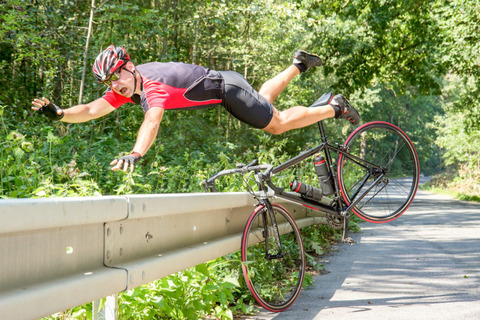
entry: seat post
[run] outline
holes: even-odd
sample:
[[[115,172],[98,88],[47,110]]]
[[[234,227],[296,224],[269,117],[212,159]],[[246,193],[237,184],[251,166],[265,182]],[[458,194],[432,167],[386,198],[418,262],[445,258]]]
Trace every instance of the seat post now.
[[[319,121],[317,122],[318,126],[321,136],[322,143],[323,142],[327,142],[327,138],[325,134],[325,132],[322,121]]]

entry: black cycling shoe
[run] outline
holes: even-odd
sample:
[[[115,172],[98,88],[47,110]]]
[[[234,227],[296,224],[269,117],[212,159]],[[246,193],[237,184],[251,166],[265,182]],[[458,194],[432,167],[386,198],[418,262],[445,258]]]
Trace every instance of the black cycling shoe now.
[[[336,97],[335,95],[330,103],[330,105],[338,107],[340,109],[340,113],[335,115],[336,120],[337,119],[341,118],[342,119],[346,119],[352,123],[352,124],[357,125],[360,121],[360,117],[357,111],[350,104],[347,99],[340,94],[336,95]]]
[[[294,55],[293,63],[298,69],[299,67],[300,72],[304,72],[313,67],[320,66],[322,65],[322,61],[320,57],[316,55],[308,53],[302,50],[297,50]]]

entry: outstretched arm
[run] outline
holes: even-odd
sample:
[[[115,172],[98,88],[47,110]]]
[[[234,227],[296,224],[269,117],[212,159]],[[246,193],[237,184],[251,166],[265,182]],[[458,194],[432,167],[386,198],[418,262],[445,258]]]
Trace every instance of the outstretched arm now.
[[[59,120],[64,122],[75,123],[86,122],[103,116],[115,110],[105,99],[101,98],[98,99],[86,104],[77,105],[67,109],[62,109],[56,106],[54,108],[48,98],[36,99],[32,102],[33,106],[32,109],[43,113],[53,120]],[[53,110],[54,117],[52,119],[51,115],[52,111],[47,110],[49,109]],[[54,114],[58,112],[57,119]],[[50,112],[50,116],[46,113]]]
[[[146,152],[147,152],[154,142],[157,135],[164,112],[164,109],[160,107],[153,107],[146,112],[144,120],[138,132],[137,139],[131,154],[112,161],[110,165],[114,166],[112,170],[117,170],[121,169],[126,172],[130,169],[132,173],[134,169],[134,166]]]

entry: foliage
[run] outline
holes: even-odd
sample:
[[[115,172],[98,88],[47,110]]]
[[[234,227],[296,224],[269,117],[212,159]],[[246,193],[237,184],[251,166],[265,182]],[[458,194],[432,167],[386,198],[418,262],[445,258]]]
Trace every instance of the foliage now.
[[[233,313],[243,313],[252,312],[252,308],[239,300],[233,306],[234,295],[240,296],[242,289],[239,284],[240,276],[235,270],[239,270],[239,264],[235,263],[236,269],[228,270],[225,266],[228,262],[228,257],[203,264],[156,281],[144,286],[126,292],[120,295],[120,318],[125,319],[201,319],[211,314],[220,319],[233,319]]]
[[[476,118],[471,115],[472,109],[478,108],[478,105],[472,104],[476,97],[473,91],[477,90],[476,81],[469,77],[467,80],[457,77],[451,76],[445,80],[445,94],[440,98],[443,105],[444,115],[435,117],[435,126],[431,126],[437,131],[435,143],[442,151],[442,159],[446,169],[441,172],[437,172],[436,176],[429,182],[428,187],[432,190],[451,193],[454,193],[456,198],[477,201],[480,192],[480,128],[476,123]],[[471,106],[471,108],[465,108],[465,104]],[[462,99],[466,103],[461,103]]]
[[[326,75],[334,75],[338,78],[333,87],[346,91],[350,94],[359,88],[369,88],[378,83],[392,84],[401,93],[410,86],[414,86],[419,91],[423,93],[437,93],[441,90],[436,77],[444,72],[444,66],[438,62],[435,48],[443,41],[438,35],[438,25],[431,12],[442,5],[438,2],[410,0],[396,1],[369,1],[359,0],[346,2],[340,1],[318,1],[309,21],[315,33],[313,42],[318,44],[315,48],[324,55],[327,63],[323,70]]]
[[[277,107],[282,108],[313,101],[321,92],[333,89],[344,93],[360,111],[364,121],[384,119],[400,126],[412,137],[419,151],[422,166],[427,172],[442,167],[438,160],[440,150],[434,146],[434,126],[430,125],[435,114],[441,114],[441,105],[434,96],[420,96],[426,92],[438,93],[445,70],[460,59],[459,53],[451,56],[448,64],[439,58],[446,42],[438,33],[444,32],[454,39],[447,14],[454,9],[442,2],[415,1],[373,2],[357,0],[346,3],[315,1],[293,2],[259,1],[154,1],[147,3],[136,1],[109,1],[98,3],[94,15],[94,30],[88,55],[90,64],[97,53],[109,43],[126,46],[135,62],[176,60],[201,64],[217,69],[239,70],[256,87],[287,65],[293,51],[299,46],[317,52],[324,57],[324,67],[296,78],[278,100]],[[222,167],[213,164],[227,164],[220,157],[235,155],[230,162],[246,162],[277,144],[283,145],[285,158],[300,152],[299,146],[315,143],[315,128],[306,128],[275,137],[250,129],[219,109],[190,112],[166,112],[159,137],[162,141],[156,143],[133,177],[110,173],[107,164],[120,153],[131,149],[143,114],[138,108],[125,106],[112,115],[86,124],[65,125],[47,122],[28,108],[32,97],[46,95],[65,107],[74,104],[82,66],[86,27],[89,16],[90,1],[23,1],[11,0],[2,7],[0,81],[5,90],[0,93],[0,102],[3,106],[1,136],[15,132],[25,137],[24,142],[33,146],[34,152],[23,154],[23,170],[31,171],[20,174],[13,169],[3,170],[0,188],[4,197],[84,195],[87,188],[93,194],[118,194],[132,192],[191,192],[200,190],[199,180]],[[85,89],[85,101],[97,98],[103,90],[88,80]],[[66,172],[74,160],[78,176],[67,178],[52,167],[64,167]],[[346,129],[329,124],[332,137],[341,142],[347,133]],[[453,18],[470,24],[466,17],[476,13],[467,9]],[[3,167],[10,167],[12,159],[4,150]],[[14,180],[21,188],[12,189]],[[458,71],[473,70],[465,67]]]
[[[426,183],[421,186],[422,190],[427,190],[436,193],[445,194],[460,200],[469,201],[480,202],[480,174],[464,167],[457,171],[449,170],[435,176]]]

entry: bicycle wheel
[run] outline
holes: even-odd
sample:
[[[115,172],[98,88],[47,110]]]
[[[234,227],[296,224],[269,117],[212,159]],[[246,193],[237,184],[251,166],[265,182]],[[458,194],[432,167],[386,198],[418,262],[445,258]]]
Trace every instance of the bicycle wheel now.
[[[389,222],[398,217],[407,210],[414,198],[418,187],[420,172],[418,156],[412,142],[402,130],[392,124],[384,122],[371,122],[358,127],[347,139],[344,146],[348,153],[340,153],[338,160],[338,181],[342,196],[348,206],[366,192],[365,196],[351,209],[355,214],[366,221],[378,223]],[[377,179],[378,181],[371,190],[367,191]]]
[[[299,295],[303,282],[305,270],[305,254],[300,232],[294,220],[286,209],[273,203],[271,213],[265,205],[259,205],[251,215],[245,227],[242,239],[241,249],[242,255],[242,269],[248,288],[258,303],[269,311],[280,312],[290,307]]]

